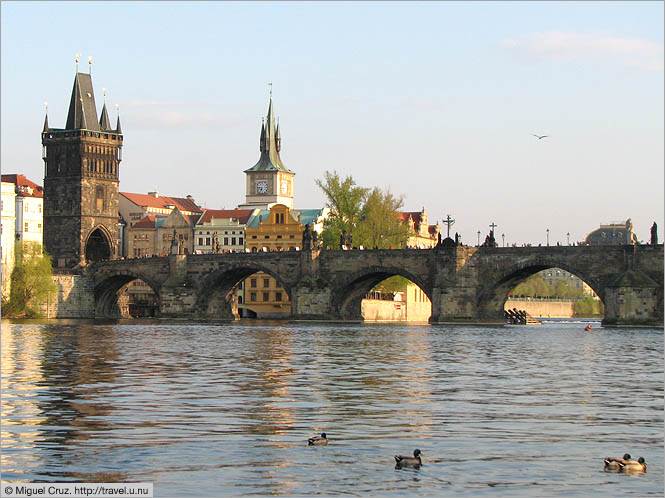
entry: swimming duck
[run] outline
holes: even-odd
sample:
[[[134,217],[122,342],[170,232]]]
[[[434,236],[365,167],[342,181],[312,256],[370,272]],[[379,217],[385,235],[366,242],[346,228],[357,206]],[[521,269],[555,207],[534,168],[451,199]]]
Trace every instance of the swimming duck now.
[[[415,449],[413,453],[413,457],[400,455],[396,455],[394,456],[396,463],[396,467],[401,467],[408,466],[419,467],[422,465],[421,454],[421,450]]]
[[[620,463],[624,463],[631,460],[630,454],[626,453],[623,458],[613,457],[607,457],[604,459],[605,469],[610,470],[620,470]]]
[[[318,436],[314,436],[308,439],[308,445],[327,445],[328,443],[327,437],[325,432]]]
[[[627,460],[623,462],[619,462],[619,467],[620,472],[633,473],[639,473],[646,472],[646,463],[644,457],[639,457],[637,461],[631,460]]]

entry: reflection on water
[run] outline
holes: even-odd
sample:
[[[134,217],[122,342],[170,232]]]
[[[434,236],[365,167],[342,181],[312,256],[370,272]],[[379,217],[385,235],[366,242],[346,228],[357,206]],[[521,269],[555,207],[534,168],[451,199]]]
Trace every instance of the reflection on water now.
[[[663,332],[658,330],[584,329],[579,323],[549,323],[535,327],[453,327],[388,325],[198,324],[184,325],[153,322],[38,324],[2,322],[2,475],[5,482],[58,481],[155,482],[155,496],[284,495],[400,495],[404,493],[523,496],[592,495],[663,495]],[[626,453],[647,458],[649,473],[638,477],[603,473],[602,457]],[[425,464],[419,469],[394,470],[393,453],[410,454],[416,446],[422,450]],[[326,447],[307,447],[307,437],[326,431],[331,443]],[[196,482],[196,491],[186,484]]]

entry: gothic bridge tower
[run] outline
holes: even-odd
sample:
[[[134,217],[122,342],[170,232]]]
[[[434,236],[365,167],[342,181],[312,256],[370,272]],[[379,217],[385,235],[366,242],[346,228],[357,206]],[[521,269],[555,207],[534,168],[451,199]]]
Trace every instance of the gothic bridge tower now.
[[[91,75],[78,72],[78,63],[75,77],[65,129],[51,128],[46,115],[42,134],[43,156],[45,165],[44,180],[44,246],[47,253],[51,255],[54,266],[70,268],[88,262],[116,258],[118,254],[118,204],[119,166],[122,156],[123,137],[118,116],[115,130],[110,127],[105,95],[101,116],[98,121]]]

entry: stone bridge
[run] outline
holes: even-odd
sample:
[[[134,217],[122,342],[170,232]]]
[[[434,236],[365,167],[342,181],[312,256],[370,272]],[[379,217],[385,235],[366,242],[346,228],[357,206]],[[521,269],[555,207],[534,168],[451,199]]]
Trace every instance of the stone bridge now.
[[[88,314],[98,318],[119,316],[118,297],[133,279],[142,279],[159,297],[159,317],[205,319],[231,319],[236,315],[231,290],[239,282],[260,270],[273,276],[291,297],[291,319],[316,320],[362,320],[361,301],[369,290],[388,277],[400,275],[417,284],[432,302],[431,323],[503,323],[503,307],[510,290],[524,279],[544,269],[558,267],[580,277],[599,295],[605,306],[604,326],[663,326],[663,245],[567,246],[494,248],[459,246],[426,250],[392,250],[314,251],[188,255],[96,262],[84,268],[83,273],[94,292],[94,308]]]

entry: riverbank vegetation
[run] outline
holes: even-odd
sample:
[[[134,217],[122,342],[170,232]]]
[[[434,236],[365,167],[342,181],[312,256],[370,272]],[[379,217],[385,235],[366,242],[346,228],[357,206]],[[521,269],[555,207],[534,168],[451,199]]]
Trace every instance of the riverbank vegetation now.
[[[16,245],[15,264],[11,274],[9,299],[2,301],[2,317],[11,317],[31,318],[40,316],[39,306],[48,298],[49,293],[55,293],[58,289],[52,278],[52,269],[50,256],[44,252],[41,245],[33,242],[26,242]]]

